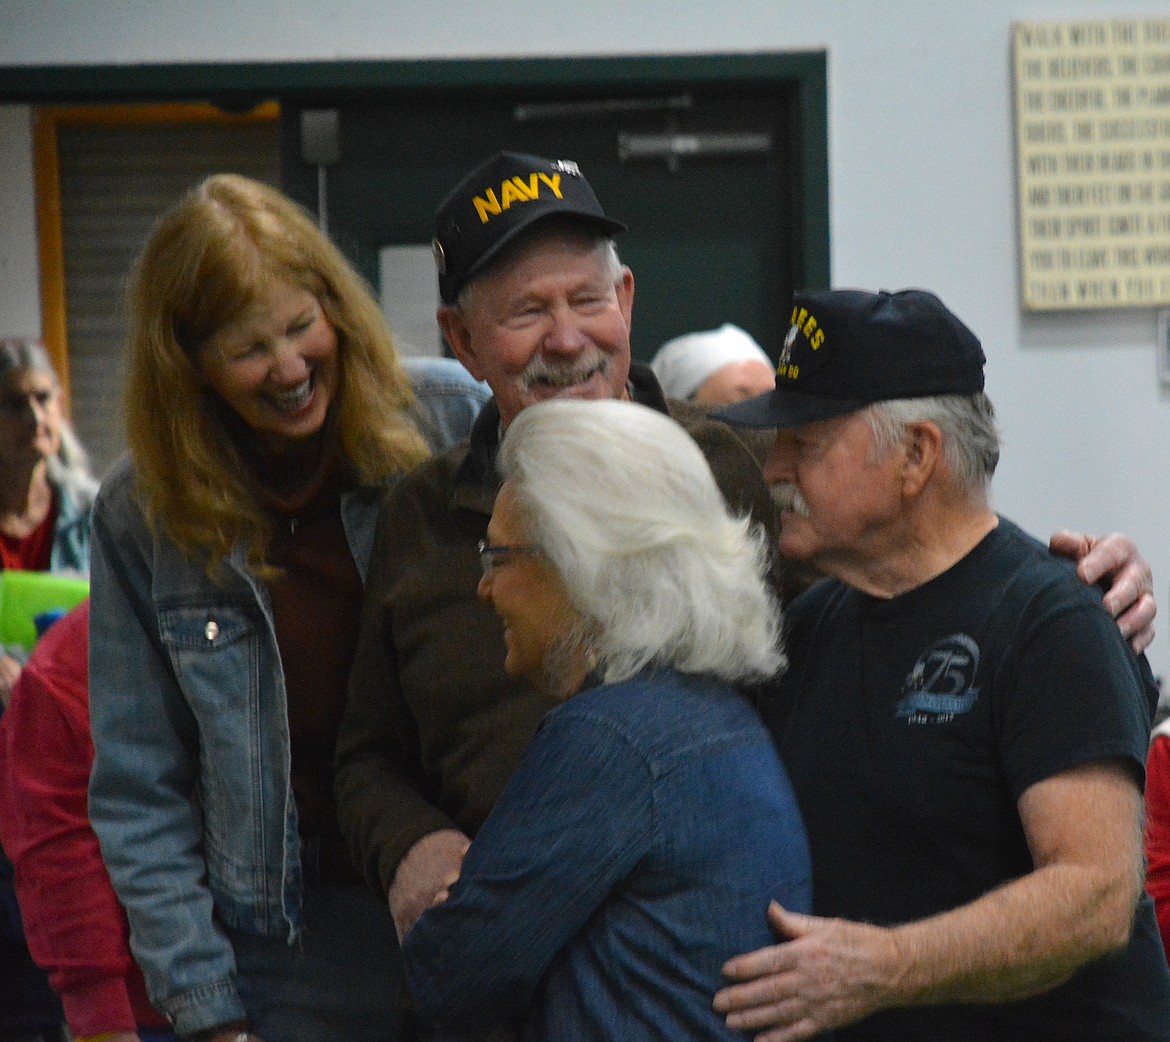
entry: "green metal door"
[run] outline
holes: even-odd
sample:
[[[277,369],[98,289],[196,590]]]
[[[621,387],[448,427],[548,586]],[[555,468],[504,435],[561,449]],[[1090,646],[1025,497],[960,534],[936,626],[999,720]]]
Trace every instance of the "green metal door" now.
[[[380,253],[386,246],[430,243],[434,210],[450,188],[477,163],[501,149],[576,160],[609,213],[630,228],[619,239],[619,251],[636,275],[633,355],[648,359],[665,338],[731,321],[751,332],[774,357],[787,325],[788,302],[794,289],[825,286],[828,272],[827,215],[824,211],[823,93],[818,107],[808,96],[824,86],[773,58],[752,65],[750,60],[683,59],[650,63],[633,60],[605,62],[520,63],[514,79],[490,63],[452,71],[452,83],[336,102],[336,148],[322,166],[306,160],[301,110],[319,111],[321,103],[282,104],[282,178],[287,190],[311,208],[325,204],[329,232],[377,287]],[[820,111],[821,126],[808,127]]]

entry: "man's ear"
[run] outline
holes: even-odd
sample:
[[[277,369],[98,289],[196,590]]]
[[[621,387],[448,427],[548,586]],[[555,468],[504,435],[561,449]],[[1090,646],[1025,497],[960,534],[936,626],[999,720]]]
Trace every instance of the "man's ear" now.
[[[632,330],[632,326],[634,291],[634,278],[632,270],[627,266],[623,265],[621,278],[616,288],[619,306],[624,318],[627,330]]]
[[[443,335],[454,354],[475,379],[483,380],[485,375],[476,358],[472,345],[470,331],[464,318],[458,309],[452,306],[439,307],[436,313],[436,318]]]
[[[908,424],[902,471],[903,491],[909,497],[919,494],[935,473],[942,459],[942,435],[938,426],[932,421]]]

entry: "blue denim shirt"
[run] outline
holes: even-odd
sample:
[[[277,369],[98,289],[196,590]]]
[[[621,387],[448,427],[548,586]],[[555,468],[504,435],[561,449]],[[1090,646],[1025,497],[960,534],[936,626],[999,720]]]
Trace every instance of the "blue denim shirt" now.
[[[296,810],[290,783],[290,746],[284,681],[267,589],[244,568],[241,550],[230,555],[223,582],[214,583],[166,538],[151,531],[132,497],[133,471],[124,459],[103,483],[92,519],[90,656],[91,721],[96,757],[91,780],[90,813],[113,884],[130,918],[132,950],[143,969],[152,1001],[182,1035],[244,1016],[234,982],[234,953],[214,919],[241,930],[295,939],[302,927],[302,882]],[[420,424],[436,449],[465,436],[486,394],[456,363],[432,360],[409,370],[422,413]],[[342,499],[342,519],[356,565],[365,578],[381,490],[361,487]]]
[[[500,801],[473,842],[448,902],[425,913],[404,941],[407,977],[420,1012],[453,1030],[471,1033],[506,1022],[522,1025],[525,1040],[739,1039],[710,1008],[714,994],[722,985],[720,967],[729,957],[775,943],[765,919],[770,898],[804,913],[812,906],[807,841],[793,793],[766,729],[745,700],[721,683],[667,670],[584,691],[548,713]]]

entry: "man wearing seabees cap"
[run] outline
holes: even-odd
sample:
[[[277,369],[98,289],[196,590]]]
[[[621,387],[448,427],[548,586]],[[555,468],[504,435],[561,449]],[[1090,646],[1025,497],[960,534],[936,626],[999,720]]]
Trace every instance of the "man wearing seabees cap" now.
[[[781,510],[783,554],[814,565],[830,577],[788,607],[788,670],[767,710],[808,828],[813,865],[814,917],[768,909],[779,944],[735,959],[724,970],[731,983],[715,1000],[731,1026],[770,1040],[804,1039],[833,1028],[838,1042],[862,1040],[1170,1039],[1170,978],[1143,878],[1141,830],[1143,768],[1157,691],[1147,665],[1127,645],[1097,596],[1043,546],[990,508],[989,490],[1000,447],[991,404],[984,392],[984,355],[978,338],[932,294],[919,290],[873,293],[847,290],[799,295],[772,391],[719,413],[727,422],[779,430],[764,471]]]

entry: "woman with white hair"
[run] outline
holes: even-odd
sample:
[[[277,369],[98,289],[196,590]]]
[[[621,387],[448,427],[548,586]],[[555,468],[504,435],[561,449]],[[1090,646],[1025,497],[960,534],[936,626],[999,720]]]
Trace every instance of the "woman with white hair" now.
[[[479,591],[503,620],[508,672],[552,689],[565,700],[547,715],[499,803],[477,835],[444,902],[426,912],[404,942],[408,979],[421,1016],[463,1033],[509,1023],[527,1038],[737,1038],[710,1008],[724,962],[750,938],[774,943],[761,911],[773,899],[801,911],[810,907],[810,871],[804,830],[789,783],[766,730],[736,687],[769,678],[783,666],[779,610],[766,581],[766,545],[747,519],[730,517],[704,457],[682,428],[660,413],[628,402],[555,400],[524,410],[510,425],[499,457],[502,485],[481,551],[484,572]]]

